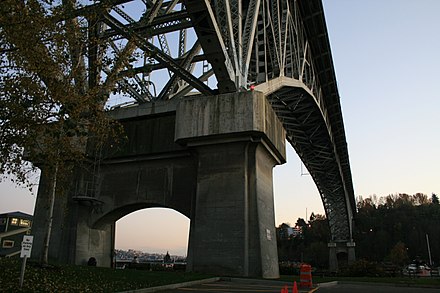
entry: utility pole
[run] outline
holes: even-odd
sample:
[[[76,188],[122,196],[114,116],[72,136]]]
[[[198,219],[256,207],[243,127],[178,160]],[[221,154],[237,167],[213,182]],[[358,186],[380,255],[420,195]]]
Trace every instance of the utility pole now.
[[[432,268],[432,264],[431,253],[430,249],[429,238],[428,234],[426,234],[426,239],[428,252],[429,260],[430,267]]]

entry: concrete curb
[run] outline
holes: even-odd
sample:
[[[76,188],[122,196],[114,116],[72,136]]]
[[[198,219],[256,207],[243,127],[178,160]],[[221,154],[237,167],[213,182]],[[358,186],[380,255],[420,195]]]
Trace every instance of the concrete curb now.
[[[352,281],[336,281],[340,284],[360,285],[364,285],[367,284],[373,286],[395,287],[401,287],[420,288],[440,288],[440,286],[435,284],[420,284],[400,283],[388,283],[372,282]]]
[[[281,285],[283,285],[287,283],[284,281],[275,280],[267,279],[251,279],[245,278],[227,277],[221,277],[220,280],[222,281],[233,282],[237,282],[249,284],[261,284],[269,282],[271,282]]]
[[[282,281],[274,279],[249,279],[245,278],[227,277],[221,277],[220,279],[221,281],[234,282],[238,282],[244,284],[259,284],[266,285],[270,283],[284,287],[287,283],[288,287],[293,285],[293,281]],[[298,289],[301,290],[310,290],[306,292],[308,292],[309,293],[315,292],[320,286],[320,284],[315,285],[311,288],[305,289],[300,287],[300,285],[298,281],[297,283]],[[336,280],[335,282],[322,283],[321,287],[327,287],[338,284]],[[305,292],[305,291],[299,291],[301,292]]]
[[[124,291],[118,293],[147,293],[161,291],[165,290],[178,289],[176,288],[191,286],[198,285],[206,283],[216,282],[220,280],[220,278],[218,277],[213,277],[215,278],[211,278],[180,283],[166,285],[154,287],[140,289]]]
[[[318,283],[317,286],[320,287],[329,287],[337,285],[340,282],[336,281],[330,281],[332,282]]]

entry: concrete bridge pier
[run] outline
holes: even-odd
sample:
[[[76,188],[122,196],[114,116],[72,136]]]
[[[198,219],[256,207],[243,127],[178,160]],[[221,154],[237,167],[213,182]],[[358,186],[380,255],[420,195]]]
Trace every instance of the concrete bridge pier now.
[[[176,140],[196,152],[198,160],[197,188],[191,220],[188,256],[188,270],[216,274],[273,278],[279,277],[275,227],[272,170],[274,166],[285,162],[284,143],[285,134],[282,126],[262,94],[249,92],[205,98],[185,99],[178,106],[176,124]]]
[[[251,276],[262,276],[268,278],[278,278],[278,259],[276,243],[272,186],[272,168],[275,162],[259,142],[253,142],[250,137],[248,141],[226,143],[198,147],[199,163],[197,189],[194,214],[191,219],[191,229],[188,255],[189,259],[188,270],[228,275]]]
[[[104,226],[99,229],[90,228],[90,219],[92,214],[96,214],[100,208],[101,203],[91,200],[79,202],[75,199],[74,186],[78,178],[72,172],[64,176],[63,180],[58,183],[64,187],[58,189],[54,204],[53,215],[52,230],[49,248],[49,259],[53,262],[60,263],[87,264],[87,260],[92,256],[96,258],[99,266],[110,267],[112,263],[112,253],[114,246],[114,223]],[[49,185],[52,177],[47,171],[45,167],[41,166],[42,172],[40,180],[37,199],[34,214],[34,221],[32,231],[34,238],[32,253],[33,259],[41,259],[47,226],[49,207],[49,196],[50,198]]]
[[[90,227],[89,219],[91,211],[87,211],[86,207],[80,205],[76,205],[81,209],[77,214],[78,219],[74,228],[76,232],[74,261],[72,263],[85,265],[90,257],[94,257],[97,261],[97,265],[101,267],[111,267],[113,263],[113,255],[115,239],[115,223],[108,224],[98,228]]]
[[[329,253],[329,272],[337,272],[341,267],[346,266],[352,264],[355,260],[355,242],[351,241],[336,241],[328,243]]]
[[[213,274],[275,278],[279,276],[274,213],[272,170],[274,166],[285,162],[285,134],[283,126],[262,93],[254,92],[244,92],[208,97],[194,97],[181,99],[175,107],[159,113],[159,105],[153,105],[148,108],[132,108],[122,109],[119,117],[123,124],[129,140],[115,154],[107,156],[100,166],[98,174],[92,174],[93,168],[73,169],[72,174],[66,174],[67,181],[59,186],[64,188],[56,197],[53,226],[49,254],[51,259],[61,263],[86,264],[89,257],[96,257],[99,266],[111,266],[115,234],[114,225],[119,218],[139,209],[153,207],[169,207],[189,217],[191,221],[188,254],[188,270]],[[48,188],[51,178],[43,170],[36,204],[33,230],[35,234],[33,256],[38,257],[42,248],[48,209]]]

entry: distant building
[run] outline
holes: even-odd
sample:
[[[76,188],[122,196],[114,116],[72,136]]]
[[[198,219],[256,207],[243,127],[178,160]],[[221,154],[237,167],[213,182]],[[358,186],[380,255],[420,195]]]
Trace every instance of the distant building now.
[[[0,257],[9,257],[20,254],[21,248],[21,244],[24,235],[29,235],[31,231],[32,222],[33,216],[28,214],[16,211],[8,213],[0,214]]]
[[[286,240],[298,237],[302,237],[302,228],[297,226],[293,227],[291,227],[287,224],[283,223],[277,228],[276,228],[279,241],[280,240]]]

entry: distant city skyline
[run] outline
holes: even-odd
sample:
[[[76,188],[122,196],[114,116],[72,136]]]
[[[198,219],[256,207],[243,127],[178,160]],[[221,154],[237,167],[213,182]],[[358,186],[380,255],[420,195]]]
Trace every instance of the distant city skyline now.
[[[323,2],[342,107],[354,186],[356,196],[367,197],[371,195],[384,196],[395,193],[413,194],[420,192],[428,195],[440,193],[440,125],[439,121],[440,99],[440,63],[438,31],[440,27],[440,0],[406,0],[325,0]],[[149,209],[135,212],[118,220],[116,230],[116,248],[127,249],[131,248],[151,252],[185,255],[188,240],[189,220],[178,212],[162,209]],[[286,222],[294,225],[298,217],[306,218],[306,209],[309,218],[312,212],[324,214],[321,199],[311,176],[301,174],[301,161],[289,145],[287,151],[288,163],[274,168],[274,189],[276,225]],[[25,190],[12,187],[10,183],[4,182],[0,184],[0,213],[18,210],[32,215],[36,197]]]

